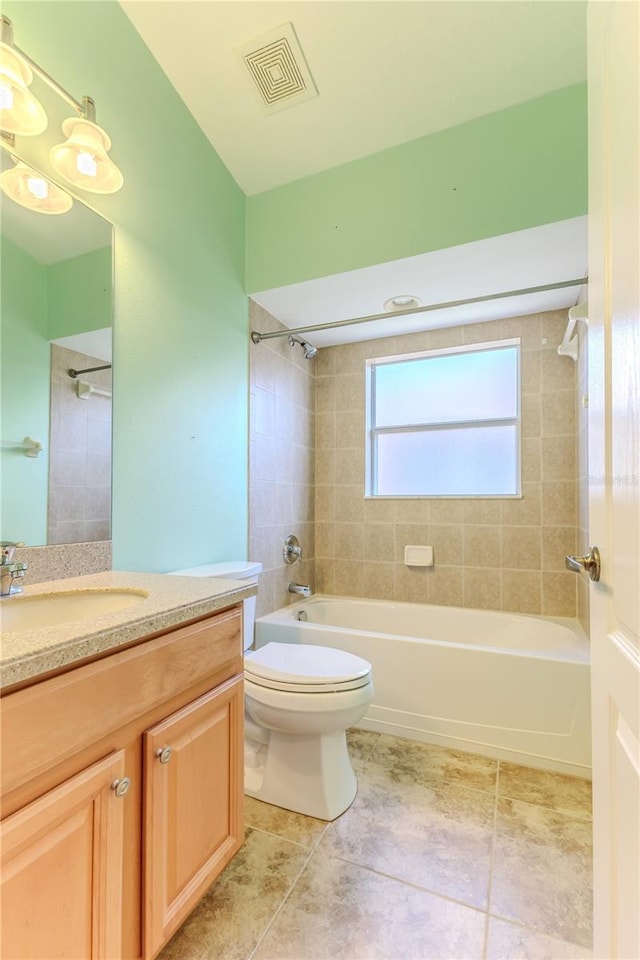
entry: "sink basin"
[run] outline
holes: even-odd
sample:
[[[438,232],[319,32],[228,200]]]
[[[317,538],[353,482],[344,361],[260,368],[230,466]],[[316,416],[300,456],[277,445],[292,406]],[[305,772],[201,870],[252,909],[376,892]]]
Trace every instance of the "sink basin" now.
[[[120,590],[116,588],[95,591],[75,592],[67,592],[43,596],[30,596],[8,598],[0,603],[0,624],[3,631],[11,631],[41,628],[79,620],[89,619],[103,614],[122,610],[137,604],[149,595],[143,591]]]

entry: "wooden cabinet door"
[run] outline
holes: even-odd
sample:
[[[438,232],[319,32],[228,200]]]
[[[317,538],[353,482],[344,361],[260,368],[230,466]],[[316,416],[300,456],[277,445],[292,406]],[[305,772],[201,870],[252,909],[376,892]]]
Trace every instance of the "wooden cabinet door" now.
[[[145,793],[144,808],[144,957],[148,960],[155,955],[193,908],[207,888],[241,846],[243,826],[243,685],[241,676],[237,676],[174,714],[144,733]]]
[[[2,854],[2,960],[117,960],[121,955],[121,930],[124,797],[116,795],[113,782],[124,777],[124,751],[119,751],[94,764],[2,821],[0,830]]]

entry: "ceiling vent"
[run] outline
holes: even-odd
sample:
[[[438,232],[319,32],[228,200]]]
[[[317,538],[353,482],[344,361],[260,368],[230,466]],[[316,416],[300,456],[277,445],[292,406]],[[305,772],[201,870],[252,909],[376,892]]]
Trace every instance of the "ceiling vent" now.
[[[275,112],[317,96],[318,92],[306,62],[292,24],[286,23],[239,48],[238,52],[242,58],[268,112]]]

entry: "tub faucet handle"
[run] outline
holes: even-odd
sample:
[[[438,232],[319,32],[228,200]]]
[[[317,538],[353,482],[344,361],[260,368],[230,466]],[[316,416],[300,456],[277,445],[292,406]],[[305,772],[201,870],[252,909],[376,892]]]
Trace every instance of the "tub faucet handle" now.
[[[285,562],[290,565],[302,559],[302,548],[297,537],[294,535],[290,535],[284,540],[283,547],[283,558]]]

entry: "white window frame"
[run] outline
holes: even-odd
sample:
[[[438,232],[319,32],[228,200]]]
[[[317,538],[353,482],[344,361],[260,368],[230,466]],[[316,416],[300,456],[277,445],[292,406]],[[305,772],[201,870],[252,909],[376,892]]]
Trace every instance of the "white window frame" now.
[[[514,338],[390,356],[366,359],[365,468],[365,499],[518,499],[522,497],[521,452],[521,338]],[[463,421],[444,421],[440,423],[399,424],[385,427],[375,427],[375,372],[377,367],[391,363],[398,363],[440,356],[472,353],[489,350],[496,350],[517,347],[516,390],[516,416],[494,419],[479,419]],[[516,493],[509,494],[376,494],[376,440],[379,435],[393,433],[427,431],[442,429],[462,429],[480,426],[510,425],[516,426]]]

